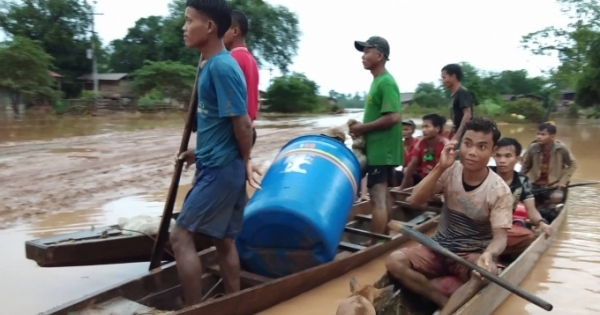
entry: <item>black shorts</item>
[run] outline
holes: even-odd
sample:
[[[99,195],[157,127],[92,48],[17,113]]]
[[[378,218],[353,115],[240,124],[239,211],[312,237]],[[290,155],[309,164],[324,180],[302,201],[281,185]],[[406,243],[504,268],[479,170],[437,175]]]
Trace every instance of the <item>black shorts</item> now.
[[[397,185],[399,186],[401,185],[404,178],[404,173],[401,171],[397,171],[396,174]],[[421,175],[415,172],[412,176],[413,180],[413,185],[417,185],[422,179]]]
[[[256,141],[257,136],[256,129],[254,128],[252,128],[252,147],[253,147]]]
[[[378,184],[387,183],[388,187],[393,187],[395,183],[395,170],[396,166],[385,165],[383,166],[367,166],[367,187],[370,188]]]

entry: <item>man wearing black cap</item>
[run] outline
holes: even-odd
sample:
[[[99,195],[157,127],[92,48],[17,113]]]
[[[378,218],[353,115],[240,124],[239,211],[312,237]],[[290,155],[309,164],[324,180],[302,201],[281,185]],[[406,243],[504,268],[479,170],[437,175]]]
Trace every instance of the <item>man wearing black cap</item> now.
[[[374,36],[365,41],[355,41],[355,48],[363,53],[362,60],[364,68],[370,71],[374,77],[366,100],[363,123],[357,123],[350,128],[350,134],[354,137],[364,135],[366,146],[368,164],[367,173],[367,185],[373,207],[372,220],[372,228],[374,233],[385,233],[388,221],[391,216],[392,199],[387,188],[393,186],[394,181],[395,167],[403,165],[403,155],[401,123],[401,108],[399,88],[394,78],[385,68],[386,63],[389,59],[390,50],[388,42],[382,37]]]

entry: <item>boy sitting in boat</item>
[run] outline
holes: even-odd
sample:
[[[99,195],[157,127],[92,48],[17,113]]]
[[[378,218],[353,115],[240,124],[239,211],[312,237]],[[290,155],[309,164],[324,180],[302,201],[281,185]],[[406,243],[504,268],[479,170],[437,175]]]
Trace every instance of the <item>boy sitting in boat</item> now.
[[[442,136],[443,130],[446,120],[444,117],[437,114],[429,114],[422,117],[422,128],[423,136],[413,147],[408,156],[406,168],[402,172],[398,172],[397,180],[401,190],[411,187],[417,184],[430,173],[439,160],[443,149],[448,140]]]
[[[557,128],[551,123],[547,122],[539,125],[535,142],[530,145],[523,158],[521,173],[525,174],[532,183],[536,203],[539,208],[546,207],[551,208],[563,200],[566,192],[566,187],[577,167],[575,157],[567,147],[561,142],[555,139]]]
[[[487,119],[476,117],[466,123],[460,150],[454,150],[458,143],[454,140],[445,145],[438,163],[429,174],[415,187],[409,202],[415,205],[425,204],[433,195],[444,191],[444,204],[438,229],[433,239],[442,246],[492,273],[497,274],[496,259],[504,252],[507,240],[507,232],[512,226],[513,198],[509,188],[501,177],[488,168],[487,164],[501,135],[495,123]],[[442,308],[440,314],[452,314],[470,298],[483,288],[487,283],[482,277],[471,273],[469,269],[432,251],[426,247],[420,245],[415,247],[404,248],[394,252],[386,258],[386,267],[391,276],[409,289],[432,300]],[[450,275],[458,277],[464,284],[448,298],[445,294],[436,288],[429,279]],[[456,161],[457,154],[461,160]]]
[[[552,227],[542,217],[536,208],[534,196],[532,192],[531,184],[526,176],[514,170],[516,164],[519,162],[522,149],[521,145],[516,139],[510,138],[503,138],[498,141],[494,158],[497,166],[489,167],[502,178],[509,187],[513,196],[513,213],[519,202],[522,202],[526,209],[529,218],[532,225],[538,227],[540,232],[547,237],[551,236],[553,232]],[[514,223],[507,235],[507,245],[504,254],[517,255],[523,252],[535,239],[537,235],[534,231],[518,223]]]

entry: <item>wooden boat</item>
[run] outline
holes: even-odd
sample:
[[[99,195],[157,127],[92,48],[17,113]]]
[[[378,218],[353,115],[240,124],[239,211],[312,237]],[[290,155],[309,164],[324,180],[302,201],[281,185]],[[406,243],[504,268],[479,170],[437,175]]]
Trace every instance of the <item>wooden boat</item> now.
[[[361,203],[354,206],[351,216],[353,220],[346,225],[343,241],[339,244],[339,253],[333,261],[281,278],[273,279],[243,271],[241,275],[242,291],[221,297],[223,289],[219,276],[220,272],[217,264],[214,247],[200,252],[199,256],[207,270],[202,277],[203,288],[212,288],[206,292],[206,302],[190,307],[183,307],[181,286],[179,282],[175,262],[171,262],[144,275],[113,286],[101,291],[67,303],[41,314],[46,315],[105,315],[114,314],[125,315],[142,314],[203,315],[208,314],[231,315],[252,315],[314,288],[365,264],[408,241],[408,236],[400,234],[390,236],[368,232],[370,223],[370,215],[359,214],[370,210],[369,203]],[[396,192],[395,196],[400,200],[396,202],[393,219],[400,221],[424,232],[437,226],[439,210],[434,212],[407,208],[407,203],[402,201],[406,194]],[[369,247],[356,245],[373,237],[385,241]]]
[[[149,261],[151,256],[155,240],[155,235],[150,235],[121,230],[117,224],[73,233],[27,241],[25,245],[26,258],[35,261],[40,267],[54,267],[75,266],[143,262]],[[369,208],[367,203],[356,204],[352,214],[366,214]],[[410,193],[395,191],[394,195],[401,204]],[[168,253],[164,259],[169,262],[175,259]],[[196,242],[197,248],[201,248],[200,243],[201,239],[197,237]],[[431,200],[431,206],[439,205],[439,201]],[[167,244],[166,253],[171,252],[169,243]],[[405,207],[409,206],[404,202]]]
[[[522,253],[513,261],[501,261],[506,267],[499,276],[512,283],[518,286],[529,273],[539,258],[553,242],[558,234],[567,215],[566,198],[564,203],[556,209],[560,211],[556,219],[550,223],[555,233],[548,239],[541,235]],[[387,273],[374,284],[376,288],[382,288],[392,284],[400,291],[399,295],[390,301],[377,301],[378,315],[429,315],[436,311],[438,307],[427,299],[414,293],[402,288],[397,281],[390,278]],[[502,304],[511,293],[505,289],[492,283],[488,285],[458,310],[454,315],[490,315]]]

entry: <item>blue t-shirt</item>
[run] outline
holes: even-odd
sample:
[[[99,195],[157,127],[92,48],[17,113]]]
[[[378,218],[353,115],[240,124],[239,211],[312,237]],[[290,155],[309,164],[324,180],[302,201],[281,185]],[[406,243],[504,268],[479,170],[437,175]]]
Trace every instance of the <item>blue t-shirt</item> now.
[[[198,85],[197,131],[196,162],[203,167],[217,167],[222,166],[230,162],[240,155],[231,117],[247,115],[246,84],[243,74],[237,62],[233,59],[228,51],[223,51],[209,58],[200,73]]]

